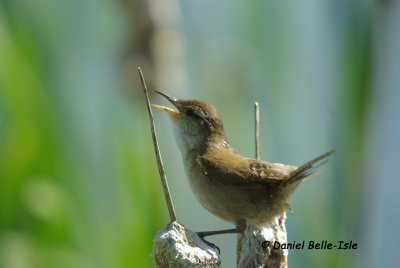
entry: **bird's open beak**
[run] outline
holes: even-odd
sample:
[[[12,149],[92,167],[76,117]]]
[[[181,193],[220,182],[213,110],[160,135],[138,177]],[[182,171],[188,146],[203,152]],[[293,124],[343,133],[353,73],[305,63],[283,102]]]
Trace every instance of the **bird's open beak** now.
[[[162,110],[167,111],[170,116],[176,119],[180,118],[181,116],[180,112],[177,111],[167,107],[155,104],[151,104],[152,107]]]
[[[181,117],[181,113],[180,112],[167,107],[155,104],[151,104],[152,107],[162,110],[166,111],[171,117],[175,119],[179,119]],[[157,93],[161,95],[171,102],[174,106],[176,102],[177,101],[176,99],[169,96],[161,92],[157,91],[154,91]]]

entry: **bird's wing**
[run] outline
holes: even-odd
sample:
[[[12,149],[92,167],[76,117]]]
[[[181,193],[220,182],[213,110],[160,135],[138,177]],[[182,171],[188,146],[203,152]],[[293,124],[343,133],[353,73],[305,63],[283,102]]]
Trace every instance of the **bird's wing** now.
[[[270,183],[281,183],[292,170],[296,169],[296,167],[279,164],[274,164],[254,159],[245,158],[237,154],[230,153],[226,155],[221,152],[217,154],[208,154],[198,158],[198,162],[201,167],[203,173],[216,184],[220,186],[241,185],[246,185],[250,187],[255,187]]]
[[[329,156],[333,154],[336,150],[332,150],[306,163],[298,168],[293,166],[277,163],[270,163],[254,159],[245,158],[236,153],[228,152],[209,153],[198,158],[198,161],[204,174],[217,185],[224,186],[236,185],[247,186],[250,188],[256,188],[268,184],[280,183],[284,187],[295,182],[303,179],[311,175],[318,167],[326,162]]]

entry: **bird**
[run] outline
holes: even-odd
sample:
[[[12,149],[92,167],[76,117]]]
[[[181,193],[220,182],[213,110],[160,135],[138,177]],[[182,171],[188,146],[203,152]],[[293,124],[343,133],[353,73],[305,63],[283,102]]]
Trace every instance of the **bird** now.
[[[272,223],[275,217],[280,216],[285,212],[291,210],[287,200],[302,181],[314,173],[319,166],[325,163],[336,150],[331,150],[315,158],[299,167],[280,163],[271,163],[257,159],[248,158],[241,155],[228,143],[225,133],[223,123],[216,109],[207,101],[192,99],[177,99],[159,91],[154,91],[165,98],[177,109],[172,109],[162,105],[152,104],[154,108],[166,111],[172,120],[174,127],[175,137],[183,159],[183,163],[192,191],[202,206],[214,215],[226,221],[234,223],[236,228],[232,229],[203,232],[198,233],[201,238],[211,235],[230,233],[242,233],[249,224],[258,226]]]

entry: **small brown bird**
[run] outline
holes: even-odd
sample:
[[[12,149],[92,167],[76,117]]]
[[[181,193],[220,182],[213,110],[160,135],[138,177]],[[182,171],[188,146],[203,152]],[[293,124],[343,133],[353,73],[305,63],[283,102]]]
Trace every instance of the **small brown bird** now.
[[[300,183],[314,172],[317,167],[324,163],[334,150],[328,152],[312,160],[300,167],[277,163],[270,163],[260,160],[243,157],[234,150],[226,140],[223,124],[215,108],[206,101],[194,100],[178,100],[160,92],[156,91],[170,101],[178,110],[174,110],[161,105],[153,105],[153,107],[167,111],[174,123],[175,135],[177,142],[183,157],[184,165],[192,190],[197,198],[204,207],[213,214],[225,220],[236,224],[236,229],[224,230],[200,233],[201,237],[215,234],[241,232],[246,228],[247,224],[258,225],[271,223],[275,217],[291,209],[287,203],[289,197]]]

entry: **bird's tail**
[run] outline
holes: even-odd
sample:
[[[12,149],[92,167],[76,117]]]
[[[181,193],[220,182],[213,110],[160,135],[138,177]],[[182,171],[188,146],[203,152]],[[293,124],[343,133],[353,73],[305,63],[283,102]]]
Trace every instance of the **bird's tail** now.
[[[330,151],[318,157],[317,157],[303,165],[298,168],[291,173],[289,175],[287,179],[282,182],[283,186],[286,186],[295,182],[299,180],[301,180],[313,174],[318,167],[322,165],[328,161],[328,157],[334,153],[336,153],[334,149]]]

